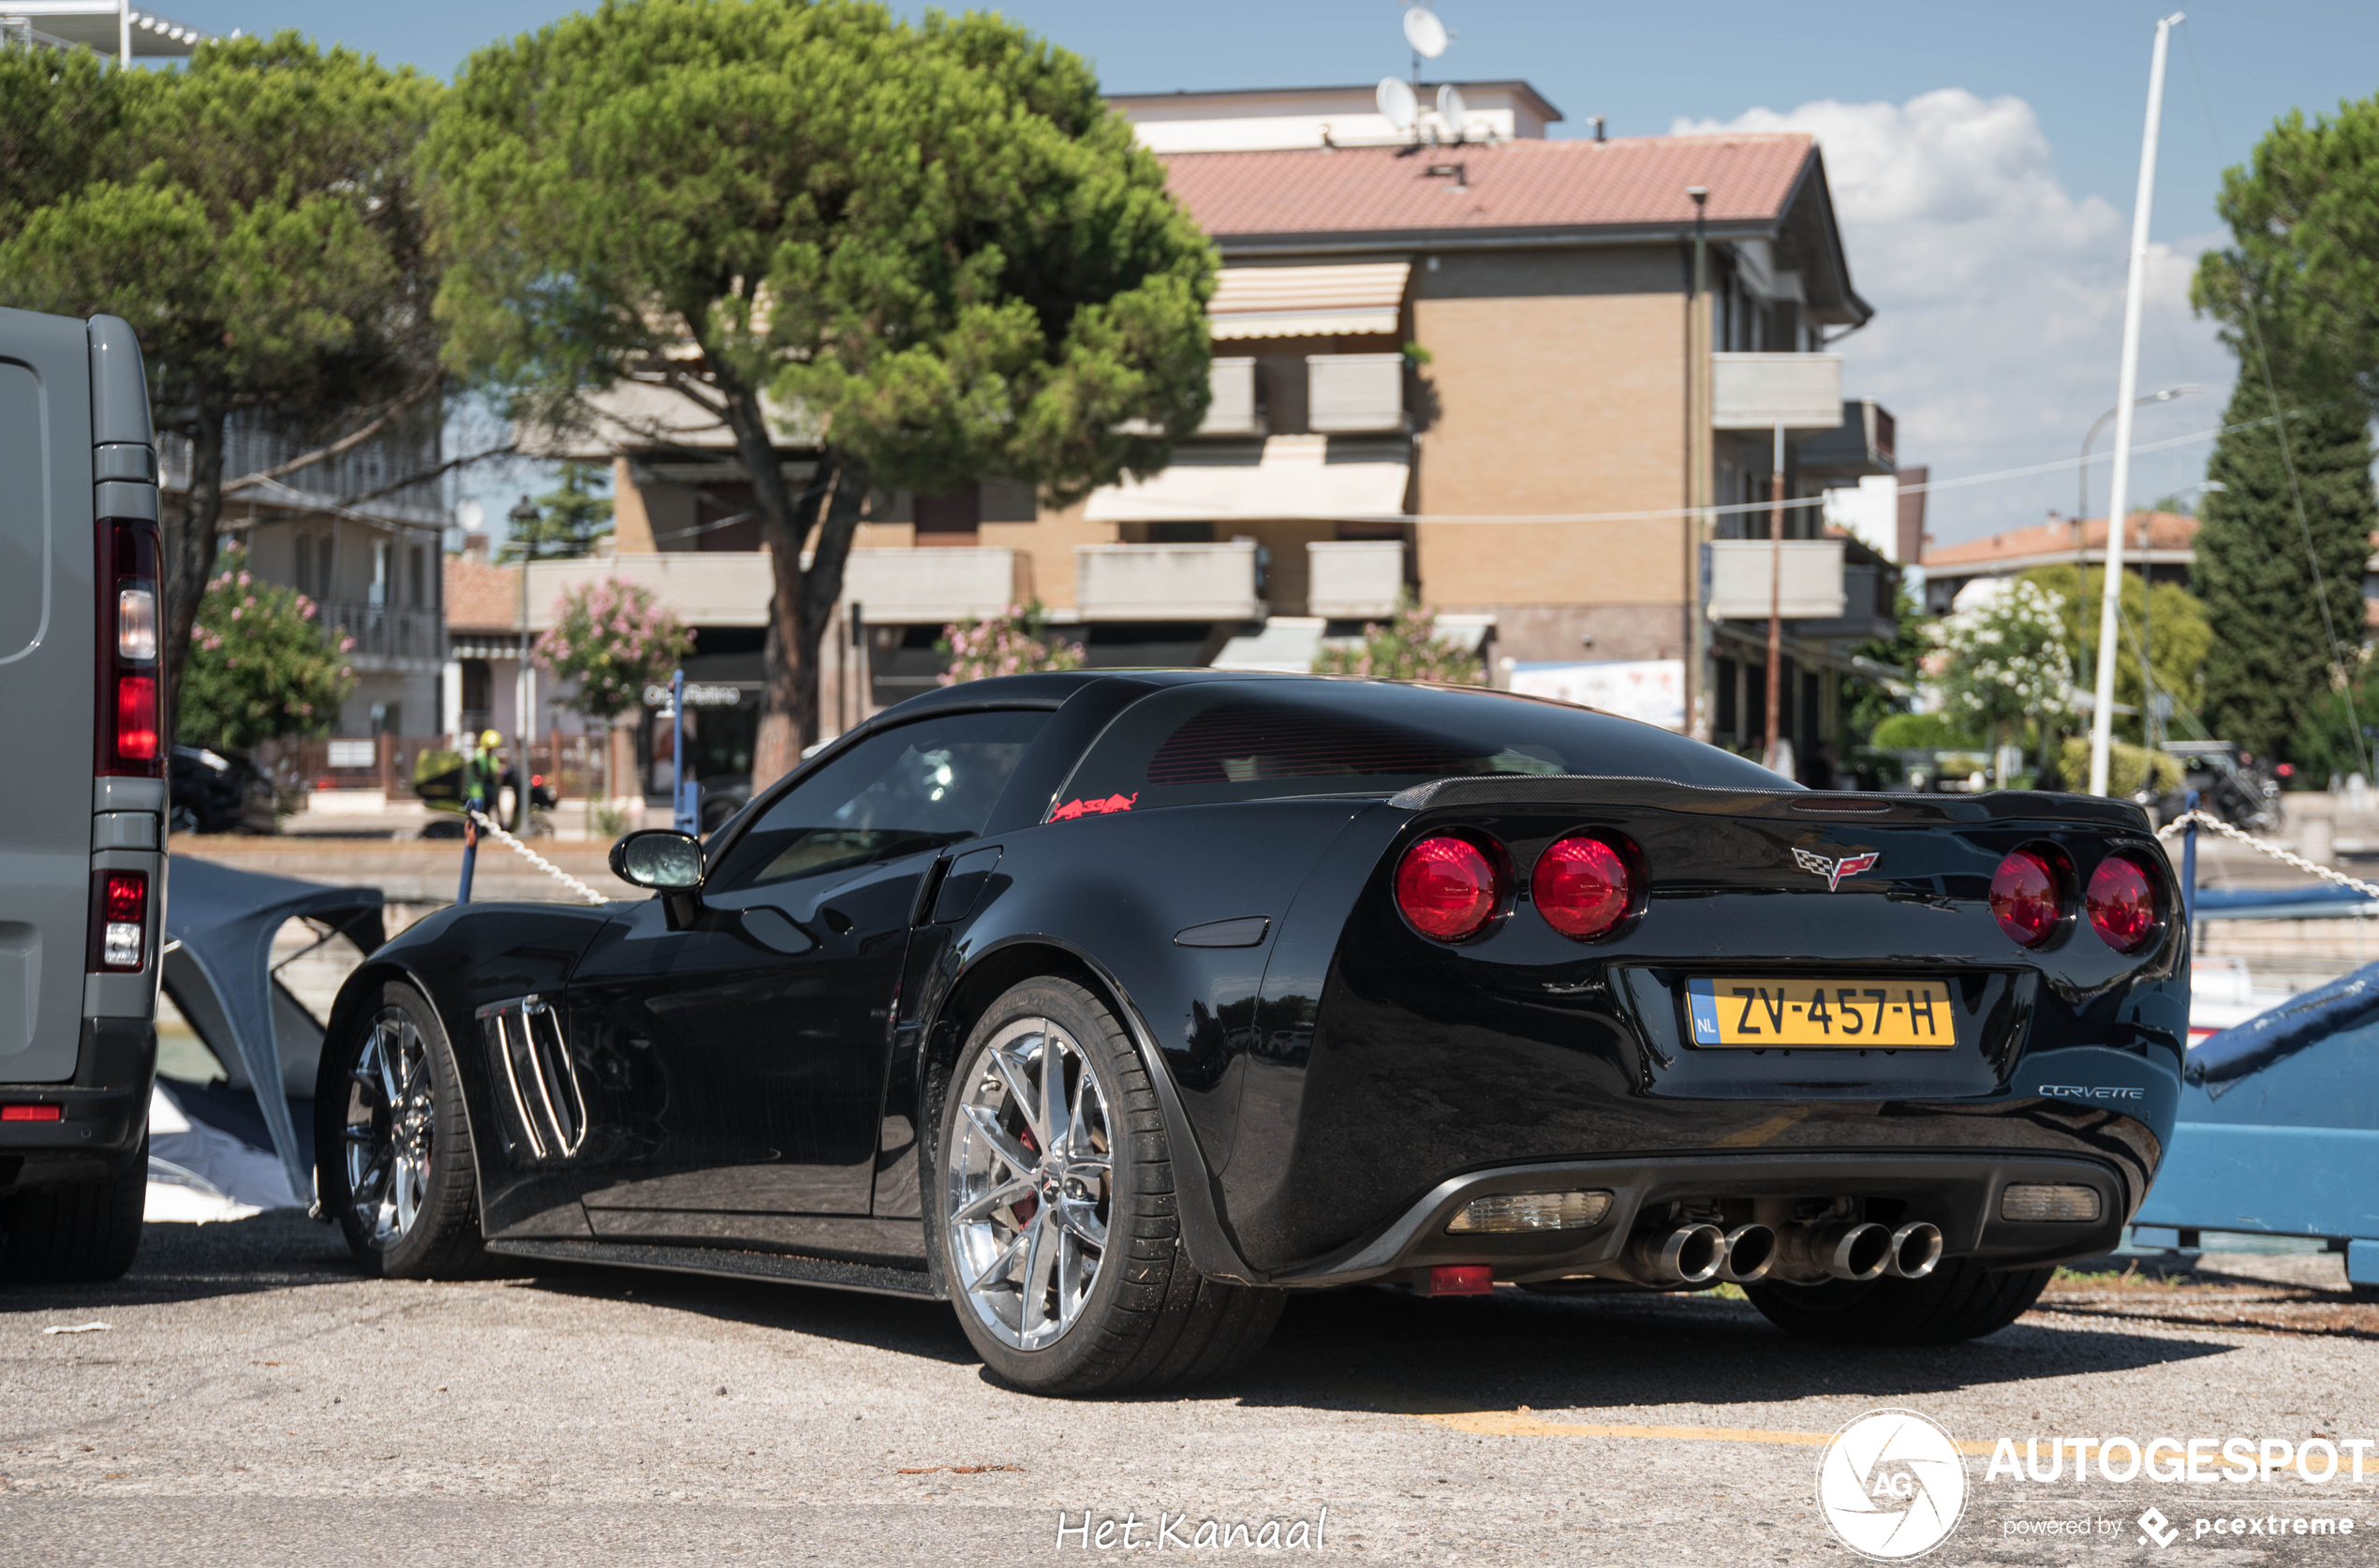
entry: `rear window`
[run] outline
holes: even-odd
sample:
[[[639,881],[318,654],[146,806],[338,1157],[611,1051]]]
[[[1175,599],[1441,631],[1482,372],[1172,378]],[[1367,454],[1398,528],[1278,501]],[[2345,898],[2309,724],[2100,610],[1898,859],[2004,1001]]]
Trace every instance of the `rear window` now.
[[[1794,788],[1791,782],[1744,759],[1651,726],[1579,707],[1491,691],[1330,681],[1292,687],[1263,682],[1203,682],[1157,693],[1128,708],[1101,735],[1059,793],[1054,815],[1060,818],[1168,806],[1298,795],[1383,793],[1449,777],[1577,775],[1662,778],[1691,785],[1765,790]]]

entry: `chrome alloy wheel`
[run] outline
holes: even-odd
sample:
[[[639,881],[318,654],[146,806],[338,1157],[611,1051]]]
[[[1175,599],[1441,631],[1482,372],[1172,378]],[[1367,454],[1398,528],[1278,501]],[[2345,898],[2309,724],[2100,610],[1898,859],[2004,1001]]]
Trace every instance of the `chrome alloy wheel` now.
[[[436,1108],[425,1043],[418,1026],[404,1009],[391,1004],[378,1011],[352,1073],[344,1132],[344,1155],[350,1204],[373,1248],[383,1252],[402,1241],[421,1212],[429,1184],[436,1144]]]
[[[1112,1131],[1106,1090],[1084,1048],[1049,1019],[1035,1017],[1011,1023],[972,1060],[970,1075],[951,1085],[959,1101],[946,1155],[944,1214],[954,1286],[984,1327],[1007,1345],[1030,1352],[1053,1344],[1074,1325],[1098,1279],[1107,1247],[1113,1191]]]

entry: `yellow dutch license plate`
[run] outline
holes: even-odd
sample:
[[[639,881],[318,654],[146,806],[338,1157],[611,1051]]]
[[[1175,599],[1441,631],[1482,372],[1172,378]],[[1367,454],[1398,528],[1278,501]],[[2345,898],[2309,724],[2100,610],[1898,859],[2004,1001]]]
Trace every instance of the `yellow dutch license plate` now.
[[[1946,983],[1928,981],[1724,979],[1689,979],[1687,1003],[1694,1045],[1725,1048],[1949,1049],[1956,1045],[1955,1019]]]

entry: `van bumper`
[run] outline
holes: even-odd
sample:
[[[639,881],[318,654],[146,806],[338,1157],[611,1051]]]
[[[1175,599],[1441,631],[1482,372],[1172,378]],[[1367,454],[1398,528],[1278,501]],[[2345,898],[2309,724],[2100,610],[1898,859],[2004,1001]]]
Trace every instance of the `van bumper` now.
[[[156,1038],[153,1021],[140,1018],[85,1018],[82,1025],[75,1074],[69,1081],[17,1085],[0,1082],[0,1105],[58,1105],[61,1117],[55,1121],[0,1120],[0,1191],[100,1178],[114,1163],[140,1147],[155,1073]]]

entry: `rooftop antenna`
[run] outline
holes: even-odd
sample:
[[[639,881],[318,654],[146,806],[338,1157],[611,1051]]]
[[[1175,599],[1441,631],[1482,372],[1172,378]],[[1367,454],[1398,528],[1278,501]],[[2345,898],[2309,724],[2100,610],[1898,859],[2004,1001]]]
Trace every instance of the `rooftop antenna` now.
[[[1450,40],[1450,35],[1441,21],[1425,6],[1415,4],[1407,7],[1402,18],[1403,34],[1412,52],[1411,79],[1406,93],[1411,105],[1410,121],[1397,121],[1399,128],[1418,129],[1421,62],[1424,58],[1433,60],[1442,54]]]

